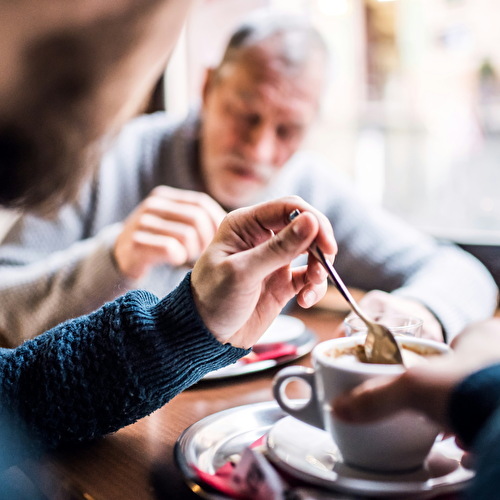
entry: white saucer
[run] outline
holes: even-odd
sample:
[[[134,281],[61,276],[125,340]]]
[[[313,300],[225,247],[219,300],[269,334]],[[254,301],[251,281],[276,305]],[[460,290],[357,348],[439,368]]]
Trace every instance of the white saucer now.
[[[280,468],[292,475],[307,482],[334,490],[365,496],[378,497],[429,498],[437,495],[462,490],[475,474],[461,465],[463,451],[456,446],[453,438],[437,441],[433,447],[424,467],[419,470],[407,473],[387,474],[372,473],[352,468],[344,464],[337,447],[328,433],[304,423],[292,417],[285,417],[274,424],[267,437],[267,445],[269,457]]]
[[[256,344],[284,343],[292,341],[298,338],[306,329],[305,324],[300,319],[282,314],[277,316]]]

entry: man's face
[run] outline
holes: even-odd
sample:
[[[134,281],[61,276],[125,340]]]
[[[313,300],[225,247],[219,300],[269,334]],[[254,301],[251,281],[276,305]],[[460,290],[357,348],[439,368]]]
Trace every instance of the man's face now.
[[[208,193],[229,210],[250,204],[256,199],[276,176],[284,164],[298,149],[317,112],[319,96],[323,81],[317,67],[310,67],[293,79],[282,70],[272,69],[272,60],[269,65],[242,61],[236,62],[226,63],[217,76],[210,76],[205,89],[202,112],[201,145],[201,168],[203,180]]]

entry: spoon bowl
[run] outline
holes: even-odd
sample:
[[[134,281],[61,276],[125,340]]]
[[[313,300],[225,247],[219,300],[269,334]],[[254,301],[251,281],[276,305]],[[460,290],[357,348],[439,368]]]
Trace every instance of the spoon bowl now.
[[[380,324],[372,322],[367,322],[363,319],[367,326],[367,334],[364,346],[365,355],[368,362],[372,363],[397,364],[404,364],[400,348],[393,335],[388,328]]]

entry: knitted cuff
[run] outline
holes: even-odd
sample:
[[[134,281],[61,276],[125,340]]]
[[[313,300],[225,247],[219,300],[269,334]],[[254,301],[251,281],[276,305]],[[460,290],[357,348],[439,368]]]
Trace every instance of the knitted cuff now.
[[[448,414],[453,427],[460,439],[468,446],[473,446],[477,436],[486,424],[487,421],[498,407],[500,403],[500,364],[496,364],[474,373],[462,381],[454,390],[451,395]]]

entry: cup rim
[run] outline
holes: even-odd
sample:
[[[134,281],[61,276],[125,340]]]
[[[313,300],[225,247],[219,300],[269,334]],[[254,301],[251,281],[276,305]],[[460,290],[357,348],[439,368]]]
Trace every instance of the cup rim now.
[[[362,344],[366,336],[362,334],[345,337],[338,337],[321,342],[315,346],[312,352],[313,360],[317,360],[325,365],[333,367],[341,367],[343,371],[360,373],[381,374],[398,374],[403,372],[407,369],[403,365],[395,364],[348,363],[340,362],[335,358],[325,355],[324,351],[330,348],[333,344],[347,345],[355,343]],[[417,337],[399,335],[395,339],[400,344],[413,345],[418,344],[438,351],[442,354],[446,354],[452,351],[448,344],[434,340]]]

